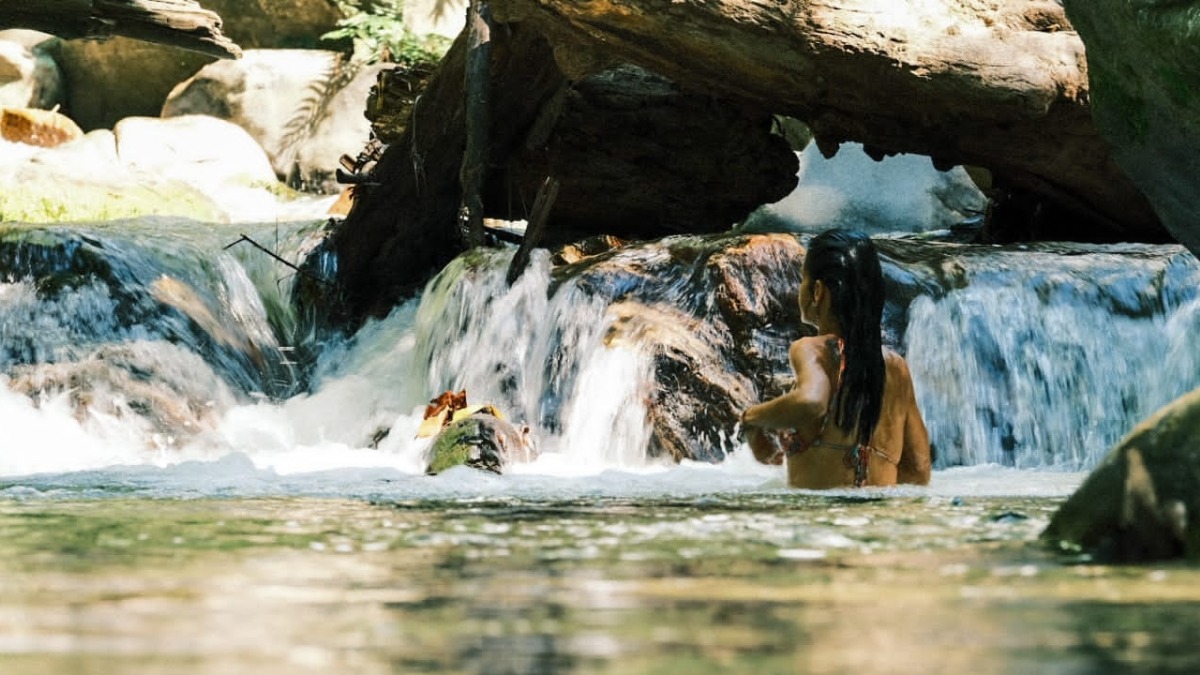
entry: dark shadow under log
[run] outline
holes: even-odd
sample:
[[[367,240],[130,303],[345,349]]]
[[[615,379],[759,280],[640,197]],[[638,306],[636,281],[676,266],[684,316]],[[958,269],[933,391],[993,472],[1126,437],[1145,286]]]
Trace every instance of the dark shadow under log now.
[[[599,231],[644,238],[684,231],[709,232],[725,229],[759,205],[782,198],[795,187],[796,158],[783,138],[771,134],[771,117],[767,112],[683,91],[670,82],[639,69],[613,69],[572,84],[560,73],[548,42],[525,24],[498,25],[491,39],[489,130],[484,182],[484,216],[527,220],[545,176],[554,176],[560,187],[541,245],[549,246]],[[374,168],[366,184],[357,186],[354,207],[326,244],[338,259],[340,323],[386,312],[464,249],[458,226],[463,189],[460,172],[468,135],[463,100],[468,43],[461,34],[416,104],[407,126]],[[380,137],[390,136],[387,129],[376,129]]]

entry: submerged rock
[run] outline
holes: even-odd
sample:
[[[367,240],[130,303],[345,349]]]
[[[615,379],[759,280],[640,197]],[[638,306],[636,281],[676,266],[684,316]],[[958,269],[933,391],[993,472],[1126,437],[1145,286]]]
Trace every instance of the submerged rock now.
[[[1186,557],[1200,558],[1200,525],[1193,514],[1200,513],[1200,493],[1195,489],[1200,480],[1200,388],[1177,399],[1135,428],[1088,477],[1084,483],[1057,512],[1042,535],[1043,541],[1066,548],[1079,548],[1103,560],[1130,562]]]

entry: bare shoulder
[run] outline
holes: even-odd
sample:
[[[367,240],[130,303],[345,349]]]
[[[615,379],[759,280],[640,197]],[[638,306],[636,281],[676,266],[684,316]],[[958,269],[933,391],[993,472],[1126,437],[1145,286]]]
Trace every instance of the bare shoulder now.
[[[883,349],[885,364],[889,369],[894,368],[899,369],[908,374],[908,366],[906,360],[899,354],[891,348],[885,347]]]
[[[832,358],[828,346],[829,340],[828,336],[812,336],[801,338],[791,343],[789,350],[789,357],[794,367],[798,370],[807,366],[818,366],[823,368],[826,362]]]
[[[884,355],[885,367],[888,375],[898,378],[898,382],[906,389],[912,388],[911,372],[905,359],[892,349],[885,347],[883,351]]]

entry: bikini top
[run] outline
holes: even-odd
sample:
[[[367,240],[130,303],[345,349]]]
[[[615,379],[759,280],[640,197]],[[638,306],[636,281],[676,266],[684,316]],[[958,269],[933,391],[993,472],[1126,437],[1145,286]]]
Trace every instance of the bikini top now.
[[[814,447],[844,452],[844,464],[855,471],[854,487],[861,487],[867,484],[869,461],[872,454],[897,467],[898,462],[882,451],[868,444],[850,444],[824,442],[823,437],[832,415],[832,407],[837,399],[843,382],[846,365],[843,355],[844,341],[839,337],[830,340],[830,345],[834,350],[839,363],[836,385],[825,412],[820,429],[817,434],[811,441],[806,441],[795,429],[782,434],[784,453],[789,458],[800,455]]]

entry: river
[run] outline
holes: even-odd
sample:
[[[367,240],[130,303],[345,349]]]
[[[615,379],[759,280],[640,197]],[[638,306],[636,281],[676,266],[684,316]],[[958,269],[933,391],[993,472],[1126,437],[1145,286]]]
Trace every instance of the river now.
[[[294,258],[318,223],[211,226],[160,218],[115,223],[7,228],[0,237],[2,358],[0,488],[0,663],[4,673],[455,672],[469,673],[858,672],[1195,672],[1200,574],[1187,565],[1104,567],[1075,552],[1046,550],[1036,539],[1049,517],[1125,430],[1152,410],[1200,383],[1200,368],[1188,346],[1196,321],[1196,262],[1171,246],[981,247],[902,241],[888,249],[889,280],[915,290],[889,321],[890,338],[905,350],[939,456],[931,486],[814,493],[787,489],[780,468],[757,465],[734,440],[724,462],[648,460],[643,395],[649,366],[640,352],[604,346],[604,304],[552,281],[549,256],[539,254],[515,287],[500,286],[509,250],[480,265],[451,265],[422,296],[345,338],[319,333],[287,300],[291,270],[238,240],[243,235]],[[422,476],[424,445],[413,437],[429,392],[453,388],[498,401],[518,419],[537,420],[542,456],[501,476],[461,468]]]

